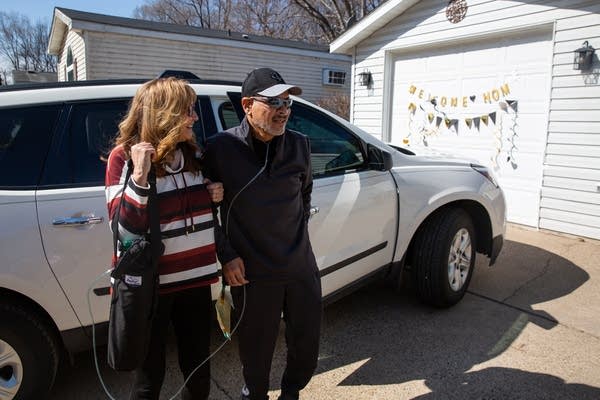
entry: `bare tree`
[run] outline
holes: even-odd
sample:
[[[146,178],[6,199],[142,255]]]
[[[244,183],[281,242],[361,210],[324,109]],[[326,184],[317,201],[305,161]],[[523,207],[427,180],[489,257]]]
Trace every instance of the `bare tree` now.
[[[216,0],[146,0],[145,4],[136,8],[134,15],[138,18],[155,21],[166,22],[213,29],[228,30],[277,38],[299,40],[315,43],[328,44],[352,25],[383,2],[383,0]]]
[[[343,33],[357,21],[361,19],[385,1],[386,0],[292,0],[294,4],[302,10],[320,29],[322,34],[321,41],[329,43]]]
[[[147,0],[146,4],[136,7],[134,13],[134,17],[154,21],[165,22],[211,29],[231,29],[232,25],[231,16],[232,9],[238,0]]]
[[[4,56],[12,68],[19,70],[31,70],[39,72],[56,72],[56,61],[54,56],[47,54],[48,36],[49,29],[47,23],[39,21],[33,24],[26,16],[15,13],[10,13],[0,12],[0,55]]]

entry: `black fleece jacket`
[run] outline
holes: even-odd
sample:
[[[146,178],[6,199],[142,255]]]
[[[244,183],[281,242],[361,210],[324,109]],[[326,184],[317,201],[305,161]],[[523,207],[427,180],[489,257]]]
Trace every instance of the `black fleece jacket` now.
[[[284,134],[273,139],[269,144],[267,157],[260,159],[255,150],[248,122],[245,118],[239,126],[213,136],[208,140],[203,162],[206,175],[214,181],[222,182],[225,190],[224,199],[220,207],[222,227],[233,249],[244,261],[247,280],[252,281],[285,282],[315,274],[318,270],[310,242],[307,227],[311,200],[312,178],[309,139],[296,131],[286,130]],[[232,253],[218,258],[227,261],[235,258]]]

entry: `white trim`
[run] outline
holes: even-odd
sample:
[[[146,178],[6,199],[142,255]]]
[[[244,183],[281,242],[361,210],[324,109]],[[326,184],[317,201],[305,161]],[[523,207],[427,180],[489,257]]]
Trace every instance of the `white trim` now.
[[[406,10],[415,4],[420,0],[388,0],[382,4],[351,28],[331,43],[330,48],[330,53],[350,54],[352,48],[360,42],[374,33],[380,28],[401,14]]]
[[[354,123],[354,113],[355,91],[356,86],[355,83],[356,61],[356,47],[355,47],[352,55],[351,68],[350,92],[350,103],[349,118],[349,122]]]
[[[554,86],[554,77],[553,73],[554,66],[554,62],[550,62],[548,66],[549,69],[550,83],[548,88],[546,116],[546,134],[543,154],[541,175],[540,180],[538,185],[539,191],[538,211],[537,215],[536,228],[540,229],[542,220],[542,205],[544,186],[544,178],[547,165],[546,160],[549,142],[550,120],[551,106],[553,97],[552,93]],[[552,48],[551,59],[553,60],[555,54],[554,47],[556,44],[556,32],[557,24],[555,19],[552,28]]]
[[[391,51],[385,51],[384,54],[383,84],[382,107],[382,125],[381,132],[382,136],[381,139],[385,142],[391,142],[392,136],[391,128],[392,112],[392,107],[393,85],[394,57]]]

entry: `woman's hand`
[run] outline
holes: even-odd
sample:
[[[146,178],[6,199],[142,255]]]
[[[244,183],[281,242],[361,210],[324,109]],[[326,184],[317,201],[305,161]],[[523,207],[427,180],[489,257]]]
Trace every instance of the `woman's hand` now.
[[[224,192],[223,186],[221,182],[217,182],[213,183],[210,179],[206,178],[205,178],[203,182],[205,184],[210,196],[212,202],[214,203],[218,203],[222,201]]]
[[[245,267],[243,261],[240,257],[238,257],[223,265],[223,274],[225,278],[227,284],[233,287],[236,286],[241,286],[250,282],[245,279]]]
[[[148,183],[147,178],[151,168],[151,162],[156,152],[152,144],[145,142],[141,142],[131,147],[131,157],[134,167],[132,178],[137,185],[145,187]]]

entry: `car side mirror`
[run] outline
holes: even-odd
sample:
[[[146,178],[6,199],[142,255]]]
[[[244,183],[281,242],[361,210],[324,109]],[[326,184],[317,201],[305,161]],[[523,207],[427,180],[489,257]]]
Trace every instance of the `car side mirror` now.
[[[367,144],[368,158],[368,165],[369,169],[381,171],[386,171],[390,170],[393,166],[393,159],[391,154],[385,150],[371,144]]]

